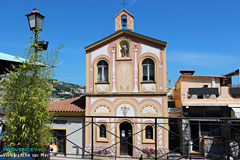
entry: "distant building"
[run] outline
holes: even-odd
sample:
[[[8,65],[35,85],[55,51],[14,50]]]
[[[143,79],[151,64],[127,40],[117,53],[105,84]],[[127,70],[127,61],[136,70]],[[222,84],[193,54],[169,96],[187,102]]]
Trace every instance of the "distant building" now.
[[[228,131],[223,126],[224,126],[223,122],[217,121],[217,119],[209,119],[209,117],[228,118],[235,117],[239,117],[240,101],[239,97],[240,93],[239,88],[232,88],[231,74],[223,76],[216,76],[194,75],[194,71],[186,70],[182,70],[179,78],[176,82],[175,95],[175,107],[181,109],[183,117],[198,117],[201,119],[183,119],[180,124],[180,133],[182,133],[182,137],[181,146],[183,146],[182,151],[183,153],[194,152],[198,152],[205,156],[210,156],[212,153],[220,155],[225,152],[225,143],[224,138],[226,138],[227,131],[229,135],[233,135],[233,133],[237,131],[232,130]],[[193,144],[191,150],[189,150],[189,144],[190,140]]]
[[[7,69],[11,69],[12,65],[16,66],[17,65],[21,64],[26,60],[20,57],[15,56],[8,54],[0,52],[0,75],[3,74],[7,73],[8,72]]]
[[[51,125],[58,148],[58,155],[75,155],[81,156],[83,155],[82,148],[84,148],[85,136],[85,134],[84,129],[80,129],[84,126],[84,118],[81,117],[84,116],[85,110],[85,97],[83,96],[81,97],[77,97],[65,100],[64,100],[53,102],[49,104],[50,110],[50,112],[53,112],[53,116],[64,116],[63,117],[59,117],[54,117],[56,118],[51,120]],[[67,116],[69,117],[64,117],[65,116]]]

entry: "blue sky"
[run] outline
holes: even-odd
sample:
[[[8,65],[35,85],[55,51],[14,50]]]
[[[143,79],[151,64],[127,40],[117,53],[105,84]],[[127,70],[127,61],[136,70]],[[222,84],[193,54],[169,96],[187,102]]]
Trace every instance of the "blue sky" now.
[[[168,80],[172,80],[170,86],[174,86],[174,82],[179,78],[179,69],[187,69],[196,70],[196,74],[207,75],[221,75],[233,71],[239,67],[240,39],[240,0],[134,0],[124,0],[128,3],[125,8],[135,16],[135,32],[168,42],[167,47],[167,64]],[[61,43],[67,46],[61,50],[56,72],[58,76],[54,77],[61,81],[85,85],[85,47],[113,33],[114,33],[114,17],[122,8],[122,0],[22,0],[0,0],[0,52],[20,56],[24,55],[24,49],[31,34],[25,15],[31,12],[33,8],[37,8],[39,12],[45,16],[43,31],[40,39],[50,41],[49,48],[53,48]]]

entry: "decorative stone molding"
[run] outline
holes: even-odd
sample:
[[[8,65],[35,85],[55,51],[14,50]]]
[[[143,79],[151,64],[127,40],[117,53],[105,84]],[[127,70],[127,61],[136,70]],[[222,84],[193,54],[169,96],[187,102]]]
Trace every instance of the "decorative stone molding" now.
[[[154,92],[155,90],[155,84],[142,84],[142,91],[145,92]]]
[[[108,92],[109,88],[109,85],[107,84],[98,84],[96,85],[97,87],[97,92]]]

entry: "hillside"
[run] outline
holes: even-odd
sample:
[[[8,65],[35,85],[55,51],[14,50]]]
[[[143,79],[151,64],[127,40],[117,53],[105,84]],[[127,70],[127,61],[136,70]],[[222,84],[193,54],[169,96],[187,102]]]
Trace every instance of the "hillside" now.
[[[53,101],[61,99],[67,99],[72,98],[83,95],[85,92],[85,86],[81,86],[76,84],[68,83],[59,81],[55,79],[52,80],[53,84],[53,91],[51,95],[51,101]],[[0,75],[0,82],[5,80],[5,75]],[[1,92],[2,88],[0,88],[0,98],[1,96]]]
[[[76,84],[73,84],[59,81],[54,79],[53,82],[53,90],[51,98],[52,96],[52,98],[61,99],[66,99],[75,97],[83,95],[85,92],[85,86],[80,86]]]

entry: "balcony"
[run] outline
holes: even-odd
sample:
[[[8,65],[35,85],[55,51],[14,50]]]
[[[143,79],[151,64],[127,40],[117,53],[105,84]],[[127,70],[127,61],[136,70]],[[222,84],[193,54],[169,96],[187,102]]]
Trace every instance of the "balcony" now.
[[[200,99],[211,98],[209,99],[213,98],[217,98],[219,95],[219,93],[218,88],[188,88],[188,96],[189,94],[188,98],[191,99]]]
[[[233,95],[240,95],[240,87],[231,87],[230,90],[230,94]]]
[[[189,88],[186,90],[187,94],[181,94],[182,101],[182,105],[185,106],[228,106],[232,104],[239,104],[240,102],[240,94],[235,96],[230,94],[230,91],[231,87],[229,86],[222,86],[219,88]],[[234,92],[237,93],[237,92],[238,91]]]

